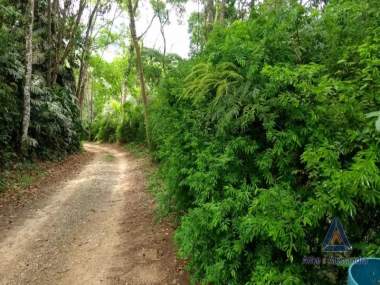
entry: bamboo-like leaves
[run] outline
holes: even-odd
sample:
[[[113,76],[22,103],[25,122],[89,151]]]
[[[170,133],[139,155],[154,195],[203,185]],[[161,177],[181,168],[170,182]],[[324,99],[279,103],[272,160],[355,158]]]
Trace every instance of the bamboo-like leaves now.
[[[377,131],[380,132],[380,111],[374,111],[376,112],[371,112],[367,114],[366,115],[367,118],[370,118],[377,117],[377,119],[375,123],[375,126]]]
[[[182,98],[191,98],[196,103],[204,101],[208,99],[212,101],[212,104],[216,105],[222,97],[233,94],[236,88],[244,78],[237,71],[237,67],[231,63],[222,63],[215,66],[208,63],[202,63],[195,66],[190,74],[185,79],[185,90]]]

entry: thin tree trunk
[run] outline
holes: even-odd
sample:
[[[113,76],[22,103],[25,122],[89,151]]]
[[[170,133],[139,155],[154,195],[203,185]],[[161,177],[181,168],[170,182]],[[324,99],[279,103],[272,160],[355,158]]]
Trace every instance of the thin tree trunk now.
[[[76,95],[79,101],[80,110],[82,110],[83,102],[83,98],[84,80],[85,72],[87,68],[87,59],[91,44],[91,35],[95,21],[95,16],[98,10],[100,4],[100,0],[97,0],[97,1],[94,8],[91,13],[89,19],[87,26],[85,37],[85,40],[80,62],[80,67],[77,86]]]
[[[75,21],[71,26],[69,32],[68,43],[65,48],[62,47],[62,43],[64,36],[64,27],[67,21],[66,21],[68,13],[71,3],[69,0],[65,0],[64,5],[62,12],[62,18],[59,22],[59,5],[58,0],[54,0],[53,5],[53,9],[55,17],[55,27],[57,35],[54,60],[50,69],[51,84],[56,83],[59,71],[59,67],[65,60],[74,46],[75,38],[76,33],[79,28],[82,15],[86,6],[86,0],[82,0],[80,1],[78,10],[76,14]],[[63,55],[60,54],[63,49]]]
[[[220,4],[219,19],[218,18],[219,22],[219,23],[223,25],[225,20],[226,8],[226,2],[225,0],[221,0],[219,4]]]
[[[217,2],[216,0],[215,11],[215,17],[214,22],[217,23],[223,24],[224,23],[225,13],[225,0],[218,0]]]
[[[78,11],[75,22],[72,26],[70,30],[69,36],[69,40],[67,45],[61,58],[60,59],[59,64],[63,63],[64,61],[67,57],[72,49],[74,45],[75,39],[75,35],[80,23],[84,10],[86,6],[86,2],[85,0],[81,0],[80,2]]]
[[[52,55],[51,50],[53,45],[52,44],[52,26],[51,28],[52,22],[52,5],[51,0],[47,0],[48,4],[47,10],[48,9],[47,13],[48,23],[48,59],[47,78],[47,82],[50,87],[51,81],[51,73],[52,59]]]
[[[215,12],[214,1],[212,0],[207,0],[207,12],[208,18],[207,20],[209,25],[212,25],[214,22]]]
[[[90,95],[90,104],[89,102],[90,107],[89,116],[90,114],[90,118],[89,137],[91,141],[92,139],[92,135],[91,130],[92,132],[93,115],[93,106],[94,88],[94,80],[92,76],[90,78],[91,82]]]
[[[146,136],[146,140],[149,148],[151,147],[150,137],[149,133],[148,116],[148,103],[146,90],[144,74],[141,55],[141,52],[136,33],[135,19],[134,8],[137,7],[137,3],[133,7],[132,0],[128,0],[127,4],[128,6],[128,11],[130,19],[130,31],[135,51],[136,57],[136,65],[138,72],[140,84],[140,88],[141,96],[143,100],[144,114],[144,119]]]
[[[86,60],[84,63],[85,67],[84,67],[81,80],[82,80],[80,89],[81,88],[79,101],[80,107],[80,114],[82,119],[83,107],[86,93],[86,89],[88,86],[88,65]]]
[[[163,41],[163,54],[162,61],[163,71],[165,74],[166,68],[166,51],[167,45],[165,33],[165,25],[168,23],[169,19],[169,14],[167,9],[166,11],[166,5],[163,11],[159,11],[158,9],[157,14],[159,19],[160,25],[160,31]]]
[[[214,2],[213,0],[206,0],[205,11],[205,20],[206,38],[206,42],[210,32],[211,32],[213,27],[215,15],[215,11]]]
[[[77,99],[78,97],[80,110],[82,113],[84,95],[85,79],[88,66],[87,61],[85,58],[82,58],[81,60],[80,73],[79,71],[78,83],[76,93],[76,94]]]
[[[164,29],[164,25],[165,24],[161,23],[160,30],[163,40],[163,45],[164,43],[163,50],[163,60],[162,62],[164,73],[166,69],[166,63],[165,65],[166,57],[166,38]]]
[[[28,0],[27,16],[29,21],[28,31],[26,35],[26,72],[25,77],[23,111],[22,125],[21,148],[24,153],[28,147],[28,133],[30,122],[30,98],[32,79],[32,74],[33,52],[33,44],[32,40],[33,36],[34,11],[34,0]]]
[[[52,0],[51,15],[51,21],[52,21],[51,25],[52,29],[52,46],[50,51],[51,55],[51,63],[49,68],[50,78],[50,85],[54,84],[56,80],[56,72],[58,72],[57,59],[58,55],[57,53],[58,37],[59,23],[58,25],[59,19],[59,5],[58,0]]]
[[[52,80],[51,80],[53,84],[56,83],[57,78],[59,70],[60,60],[60,53],[62,48],[62,44],[64,36],[64,26],[66,22],[67,14],[67,10],[69,7],[69,0],[65,0],[64,2],[64,6],[62,10],[62,17],[60,20],[60,8],[59,1],[57,1],[56,0],[54,10],[55,8],[55,19],[57,23],[57,39],[56,43],[55,52],[54,63],[52,71]]]

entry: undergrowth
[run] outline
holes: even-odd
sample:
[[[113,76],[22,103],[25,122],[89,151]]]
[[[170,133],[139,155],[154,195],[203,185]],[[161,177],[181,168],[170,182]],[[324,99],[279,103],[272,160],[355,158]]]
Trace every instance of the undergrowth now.
[[[15,192],[17,195],[17,190],[21,190],[29,188],[32,185],[37,181],[46,175],[46,171],[37,164],[39,163],[27,162],[22,163],[18,163],[13,166],[12,169],[4,170],[0,178],[1,184],[0,188],[0,192],[11,191]]]
[[[331,0],[322,11],[307,8],[293,1],[279,1],[274,7],[269,0],[258,6],[249,20],[235,22],[227,27],[215,27],[208,40],[206,48],[196,57],[182,64],[167,74],[161,83],[158,95],[152,102],[149,110],[155,157],[159,163],[160,169],[153,183],[162,214],[175,214],[180,221],[175,237],[181,257],[189,260],[188,267],[194,284],[340,284],[346,281],[346,268],[330,265],[310,266],[302,263],[305,256],[327,256],[322,251],[322,242],[332,218],[339,217],[353,246],[350,257],[380,255],[380,137],[375,127],[376,118],[367,115],[380,109],[379,61],[380,57],[380,1]]]

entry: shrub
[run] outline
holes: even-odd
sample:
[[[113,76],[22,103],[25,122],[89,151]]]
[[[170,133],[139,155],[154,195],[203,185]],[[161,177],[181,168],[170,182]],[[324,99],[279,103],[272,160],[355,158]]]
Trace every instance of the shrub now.
[[[127,102],[122,106],[118,101],[112,100],[104,106],[102,114],[96,117],[96,120],[93,126],[92,133],[96,134],[94,139],[109,142],[119,142],[123,143],[135,141],[142,141],[144,138],[144,128],[142,111],[142,107]]]
[[[161,163],[160,175],[163,182],[163,206],[179,215],[182,219],[176,235],[180,256],[189,259],[189,267],[194,281],[207,284],[335,284],[345,279],[345,269],[332,266],[309,267],[301,263],[304,256],[320,256],[322,241],[332,217],[339,216],[354,247],[352,256],[363,256],[374,253],[380,242],[380,211],[380,139],[374,125],[375,118],[366,118],[366,114],[380,108],[379,87],[379,7],[376,1],[332,1],[321,14],[289,1],[275,8],[268,2],[260,6],[250,21],[236,22],[229,27],[215,29],[204,52],[197,58],[180,65],[178,69],[169,73],[163,82],[157,99],[151,107],[152,136],[155,147],[155,156]]]

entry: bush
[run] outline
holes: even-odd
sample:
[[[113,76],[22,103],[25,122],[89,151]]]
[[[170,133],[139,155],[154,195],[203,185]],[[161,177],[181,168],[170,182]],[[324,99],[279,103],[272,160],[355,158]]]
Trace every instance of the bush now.
[[[31,123],[29,133],[31,137],[38,142],[34,149],[34,153],[39,157],[46,159],[61,158],[68,154],[76,152],[80,149],[80,138],[82,130],[79,109],[76,103],[76,99],[69,89],[58,87],[52,90],[45,88],[38,88],[34,87],[34,98],[32,102],[31,115]]]
[[[53,88],[47,87],[46,80],[48,61],[47,51],[38,42],[47,42],[41,39],[45,36],[44,29],[39,29],[37,34],[34,30],[34,54],[38,54],[39,60],[33,64],[33,70],[31,94],[31,112],[29,134],[33,146],[24,158],[20,151],[20,143],[23,105],[23,90],[25,70],[23,64],[25,57],[25,26],[23,20],[27,3],[19,1],[0,0],[0,113],[0,172],[18,160],[29,159],[33,156],[44,159],[54,159],[79,150],[81,127],[79,111],[76,103],[76,99],[73,95],[73,69],[63,68],[59,70],[57,83]],[[37,16],[42,14],[43,5],[36,5],[36,12],[35,27],[41,24],[42,18]]]
[[[269,1],[259,7],[251,20],[235,23],[229,27],[215,29],[204,52],[197,58],[184,64],[166,76],[157,99],[151,107],[150,116],[156,157],[161,163],[160,174],[164,184],[164,206],[182,217],[176,235],[180,256],[189,259],[189,267],[194,281],[204,284],[334,284],[346,279],[346,270],[340,267],[328,266],[313,267],[302,264],[303,256],[320,256],[322,242],[332,217],[339,216],[354,247],[353,256],[373,255],[380,244],[380,169],[380,136],[375,132],[374,119],[365,118],[367,113],[380,109],[379,46],[379,6],[377,1],[332,1],[320,15],[297,4],[286,3],[273,9]]]
[[[123,143],[135,141],[144,141],[144,129],[142,109],[141,107],[127,102],[122,107],[119,102],[112,100],[104,106],[102,114],[96,117],[96,120],[93,126],[91,133],[95,134],[95,139],[98,140],[108,142],[118,142]]]
[[[1,24],[0,29],[0,114],[0,172],[12,162],[16,157],[16,151],[18,147],[19,135],[17,129],[21,124],[21,110],[20,92],[22,92],[21,85],[23,77],[24,71],[21,54],[22,49],[18,44],[22,34],[20,28],[15,24],[20,16],[20,11],[7,0],[0,0],[0,20]]]
[[[124,107],[124,113],[123,117],[116,130],[116,135],[117,141],[122,143],[139,142],[143,142],[145,138],[145,129],[142,106],[135,105],[130,104],[126,103]]]

